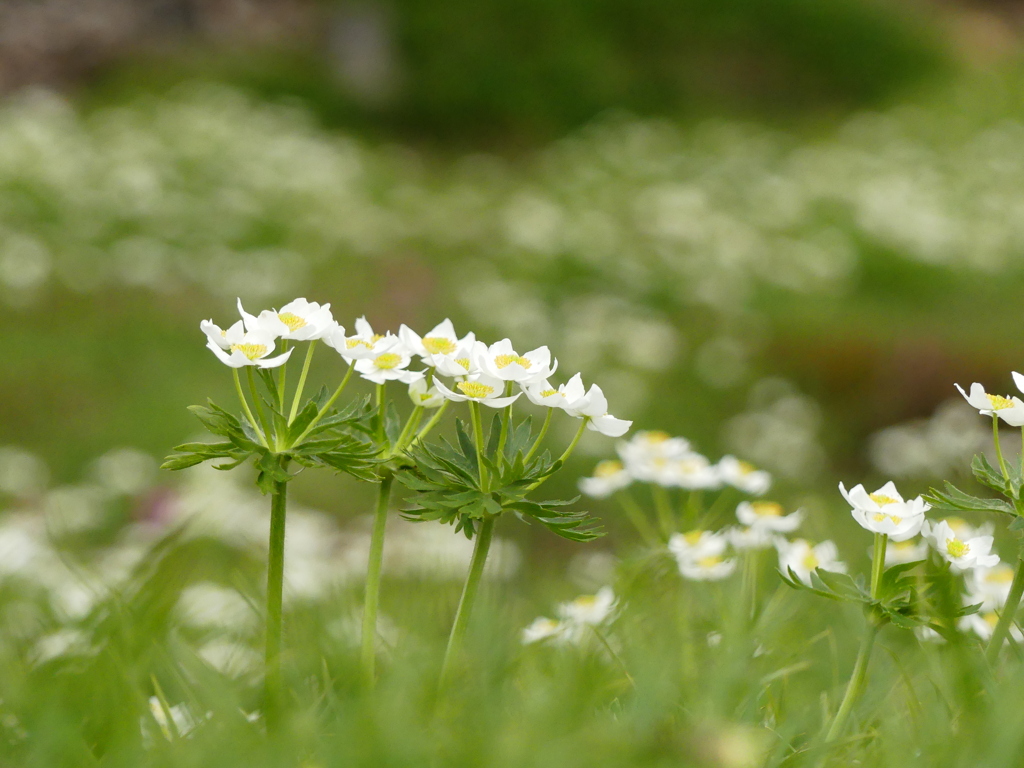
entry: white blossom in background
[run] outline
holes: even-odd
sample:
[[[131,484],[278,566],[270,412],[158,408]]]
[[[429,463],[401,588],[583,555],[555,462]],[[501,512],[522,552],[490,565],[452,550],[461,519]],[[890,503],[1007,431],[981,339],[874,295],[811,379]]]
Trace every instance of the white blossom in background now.
[[[604,586],[596,594],[582,596],[558,606],[558,614],[565,621],[572,623],[591,626],[599,626],[610,619],[617,605],[617,601],[612,587]]]
[[[46,488],[49,477],[49,472],[45,463],[39,456],[16,446],[0,446],[0,493],[18,497],[28,497],[39,494]]]
[[[730,455],[726,455],[720,459],[716,467],[717,474],[723,482],[751,495],[759,496],[764,494],[770,489],[772,481],[771,474],[764,470],[760,470],[749,463],[738,459]]]
[[[596,498],[606,498],[631,484],[632,478],[621,462],[616,460],[606,460],[598,463],[594,469],[593,476],[582,478],[578,481],[579,490],[586,495]]]
[[[924,514],[930,507],[920,496],[906,502],[896,489],[895,484],[890,481],[874,492],[869,494],[863,485],[857,485],[848,492],[843,483],[839,483],[839,491],[852,507],[851,514],[862,527],[871,532],[885,534],[893,541],[899,542],[916,536],[921,530],[925,520]]]
[[[158,464],[152,456],[138,449],[125,447],[111,450],[95,461],[93,472],[97,481],[105,489],[117,495],[137,495],[151,487],[156,477]]]
[[[991,638],[999,619],[998,613],[994,610],[981,609],[976,613],[966,615],[959,620],[958,625],[961,630],[972,632],[985,642]],[[1015,623],[1011,623],[1007,639],[1019,644],[1024,642],[1024,634]]]
[[[902,541],[891,541],[887,544],[884,563],[886,567],[925,560],[928,555],[928,542],[923,539],[907,539]],[[873,551],[870,547],[868,551],[869,557]]]
[[[804,539],[797,539],[790,541],[777,537],[776,546],[779,556],[779,570],[788,576],[791,571],[805,584],[811,584],[811,573],[817,569],[841,573],[846,573],[846,565],[838,559],[838,549],[832,541],[826,540],[814,546]]]
[[[1024,425],[1024,402],[1015,396],[1005,397],[998,395],[988,394],[980,383],[972,383],[969,394],[965,392],[959,384],[955,385],[970,405],[976,408],[983,415],[990,416],[995,415],[1011,426],[1019,427]],[[1015,379],[1019,374],[1015,374]]]
[[[949,526],[959,539],[965,540],[983,536],[993,536],[994,532],[994,526],[992,522],[988,521],[976,526],[971,524],[962,518],[954,516],[944,518],[944,522]]]
[[[882,474],[893,477],[946,477],[968,465],[974,455],[985,450],[991,438],[991,429],[977,418],[977,411],[958,398],[942,403],[930,418],[914,420],[882,429],[869,437],[869,454],[872,463]]]
[[[732,526],[723,531],[730,545],[738,551],[766,549],[774,546],[776,534],[769,529],[762,527],[750,527]]]
[[[545,617],[539,617],[521,631],[521,640],[522,644],[531,644],[551,639],[565,639],[569,629],[568,624]]]
[[[1013,567],[1005,563],[999,563],[990,567],[981,566],[973,569],[968,576],[968,583],[971,596],[981,599],[974,601],[997,607],[1001,607],[1006,602],[1014,575]]]
[[[277,310],[264,310],[257,316],[246,313],[239,298],[237,304],[247,331],[264,331],[278,338],[296,341],[318,340],[333,332],[337,325],[330,311],[330,303],[322,305],[316,302],[309,302],[304,298],[297,298]]]
[[[668,539],[668,550],[679,560],[694,560],[707,557],[717,557],[724,553],[728,545],[728,539],[723,534],[707,530],[692,530],[685,533],[675,533]]]
[[[733,558],[726,558],[719,555],[709,555],[701,558],[679,558],[677,562],[681,575],[686,579],[701,581],[714,581],[726,578],[735,571],[738,562]]]
[[[773,533],[790,533],[796,530],[803,520],[803,510],[797,510],[787,515],[783,507],[776,502],[764,501],[749,502],[745,501],[738,504],[736,511],[736,515],[739,522],[748,527]]]
[[[993,567],[999,563],[999,556],[990,552],[994,540],[992,536],[979,536],[965,540],[960,538],[944,519],[934,524],[926,523],[922,533],[941,556],[950,563],[954,570],[965,571],[979,566],[989,568]]]
[[[712,490],[720,488],[722,484],[721,478],[717,468],[705,456],[692,452],[681,458],[668,461],[658,474],[658,481],[663,485],[691,490]]]
[[[428,409],[434,409],[439,407],[443,404],[445,399],[441,394],[436,387],[432,385],[428,387],[427,382],[425,377],[421,377],[414,380],[409,386],[408,392],[410,399],[414,405]]]

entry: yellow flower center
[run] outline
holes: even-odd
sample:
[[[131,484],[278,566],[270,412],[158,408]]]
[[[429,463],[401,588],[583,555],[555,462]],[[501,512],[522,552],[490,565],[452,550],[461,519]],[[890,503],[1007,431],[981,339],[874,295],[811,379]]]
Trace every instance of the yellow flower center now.
[[[885,506],[891,504],[899,503],[897,499],[882,494],[875,493],[869,494],[869,498],[879,506]]]
[[[1001,583],[1003,584],[1012,582],[1013,578],[1013,569],[1008,567],[999,567],[991,572],[986,576],[985,581],[992,583]]]
[[[455,360],[457,364],[468,371],[470,367],[470,362],[469,358],[459,358]]]
[[[947,541],[946,546],[948,554],[957,558],[966,556],[970,551],[970,545],[957,538],[954,538]]]
[[[809,551],[802,559],[802,564],[805,569],[809,571],[815,570],[821,563],[813,551]]]
[[[773,517],[777,517],[782,516],[784,510],[782,506],[775,502],[760,501],[753,502],[749,505],[758,516]]]
[[[596,603],[596,595],[588,595],[579,597],[573,601],[575,606],[582,608],[588,608],[593,607]]]
[[[378,368],[388,370],[393,369],[401,363],[402,359],[401,355],[394,353],[385,353],[375,358],[374,363]]]
[[[700,568],[709,569],[723,562],[723,558],[719,556],[707,556],[697,560],[697,564]]]
[[[524,357],[514,354],[507,354],[503,355],[500,355],[495,358],[495,363],[498,368],[502,369],[514,363],[518,364],[525,369],[529,369],[531,365],[530,361]]]
[[[747,475],[757,471],[755,466],[743,460],[738,460],[737,465],[741,475]]]
[[[350,349],[360,345],[372,350],[377,342],[384,338],[384,335],[376,334],[368,341],[363,339],[351,338],[346,340],[346,347]]]
[[[1013,407],[1013,401],[1007,398],[998,395],[986,394],[986,396],[990,402],[993,410],[999,410]]]
[[[877,513],[873,516],[874,522],[882,522],[887,518],[891,520],[894,524],[899,525],[903,519],[901,517],[894,515],[887,515],[883,513]]]
[[[250,343],[231,344],[231,352],[240,351],[250,360],[255,360],[261,358],[267,354],[268,348],[266,345]]]
[[[659,430],[643,432],[643,439],[649,443],[659,443],[664,442],[670,439],[670,435],[666,432]]]
[[[563,394],[556,389],[548,389],[541,391],[540,396],[545,398],[550,396]]]
[[[442,337],[425,337],[422,341],[424,347],[430,354],[437,354],[450,355],[456,351],[456,344],[449,339]]]
[[[997,613],[993,611],[994,612],[988,612],[982,615],[983,620],[993,629],[996,627],[999,618]]]
[[[279,313],[277,318],[282,322],[293,332],[307,325],[308,324],[306,320],[298,316],[291,313]]]
[[[486,398],[494,392],[494,388],[481,382],[469,381],[457,382],[457,388],[468,397],[476,399]]]
[[[621,462],[616,460],[606,460],[598,463],[594,471],[594,476],[599,477],[608,477],[616,475],[623,470],[623,466]]]
[[[696,545],[704,534],[704,531],[700,530],[693,530],[683,534],[683,537],[686,542],[691,545]]]
[[[429,393],[423,393],[419,395],[421,402],[425,402],[430,400],[433,396],[433,394]]]

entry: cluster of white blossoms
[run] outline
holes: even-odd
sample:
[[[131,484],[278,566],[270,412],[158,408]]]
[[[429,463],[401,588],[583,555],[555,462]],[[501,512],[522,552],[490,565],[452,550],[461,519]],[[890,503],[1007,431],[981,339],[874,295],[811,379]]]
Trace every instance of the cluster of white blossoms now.
[[[959,624],[962,630],[972,631],[984,640],[988,640],[992,635],[1010,591],[1014,575],[1013,568],[1006,564],[999,563],[990,567],[980,566],[972,570],[966,580],[967,591],[964,597],[964,605],[980,605],[978,611],[961,618]],[[1024,635],[1015,622],[1010,627],[1010,634],[1015,642],[1024,642]]]
[[[613,619],[618,604],[612,587],[604,586],[595,594],[582,596],[558,606],[557,613],[559,618],[538,617],[522,631],[521,640],[525,645],[545,641],[565,645],[581,645]]]
[[[593,476],[581,479],[578,486],[582,492],[595,498],[605,498],[637,481],[686,490],[718,490],[728,485],[750,495],[759,496],[767,492],[771,485],[772,479],[770,474],[732,456],[725,456],[716,464],[693,449],[684,437],[672,437],[663,431],[643,431],[616,445],[620,460],[601,461],[596,467]]]
[[[445,401],[478,403],[495,409],[509,406],[524,394],[534,404],[563,411],[574,418],[587,419],[587,428],[612,437],[622,436],[633,423],[610,415],[607,399],[597,383],[586,388],[579,373],[557,386],[548,381],[558,367],[546,345],[520,354],[507,338],[490,345],[478,340],[473,332],[459,338],[450,319],[446,319],[422,337],[403,323],[397,334],[376,332],[364,317],[355,321],[352,335],[332,317],[329,304],[322,305],[299,298],[276,310],[263,310],[257,317],[246,312],[239,299],[238,306],[242,319],[224,330],[209,320],[201,322],[201,329],[208,338],[208,347],[224,364],[236,368],[251,366],[271,369],[287,362],[292,349],[278,349],[278,342],[321,340],[339,354],[364,379],[380,386],[391,380],[408,385],[410,398],[415,405],[429,409],[441,407]]]

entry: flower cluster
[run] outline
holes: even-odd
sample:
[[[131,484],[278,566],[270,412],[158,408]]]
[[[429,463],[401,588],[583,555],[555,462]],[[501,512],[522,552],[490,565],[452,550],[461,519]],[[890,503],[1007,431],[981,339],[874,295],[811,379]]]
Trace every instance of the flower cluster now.
[[[545,641],[561,644],[582,645],[593,635],[597,635],[603,627],[612,621],[617,607],[617,600],[611,587],[606,586],[601,588],[596,594],[582,596],[558,606],[557,613],[560,618],[556,620],[546,617],[539,617],[522,631],[521,640],[525,645]]]

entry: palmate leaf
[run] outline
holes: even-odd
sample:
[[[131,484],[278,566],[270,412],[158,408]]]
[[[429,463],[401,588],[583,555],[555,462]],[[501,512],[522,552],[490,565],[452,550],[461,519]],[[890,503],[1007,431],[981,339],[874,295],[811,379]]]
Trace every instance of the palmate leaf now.
[[[949,482],[945,482],[945,491],[940,491],[932,487],[924,498],[933,508],[949,511],[977,511],[998,512],[1015,515],[1016,511],[1012,505],[1000,499],[985,499],[972,496],[958,489]]]

